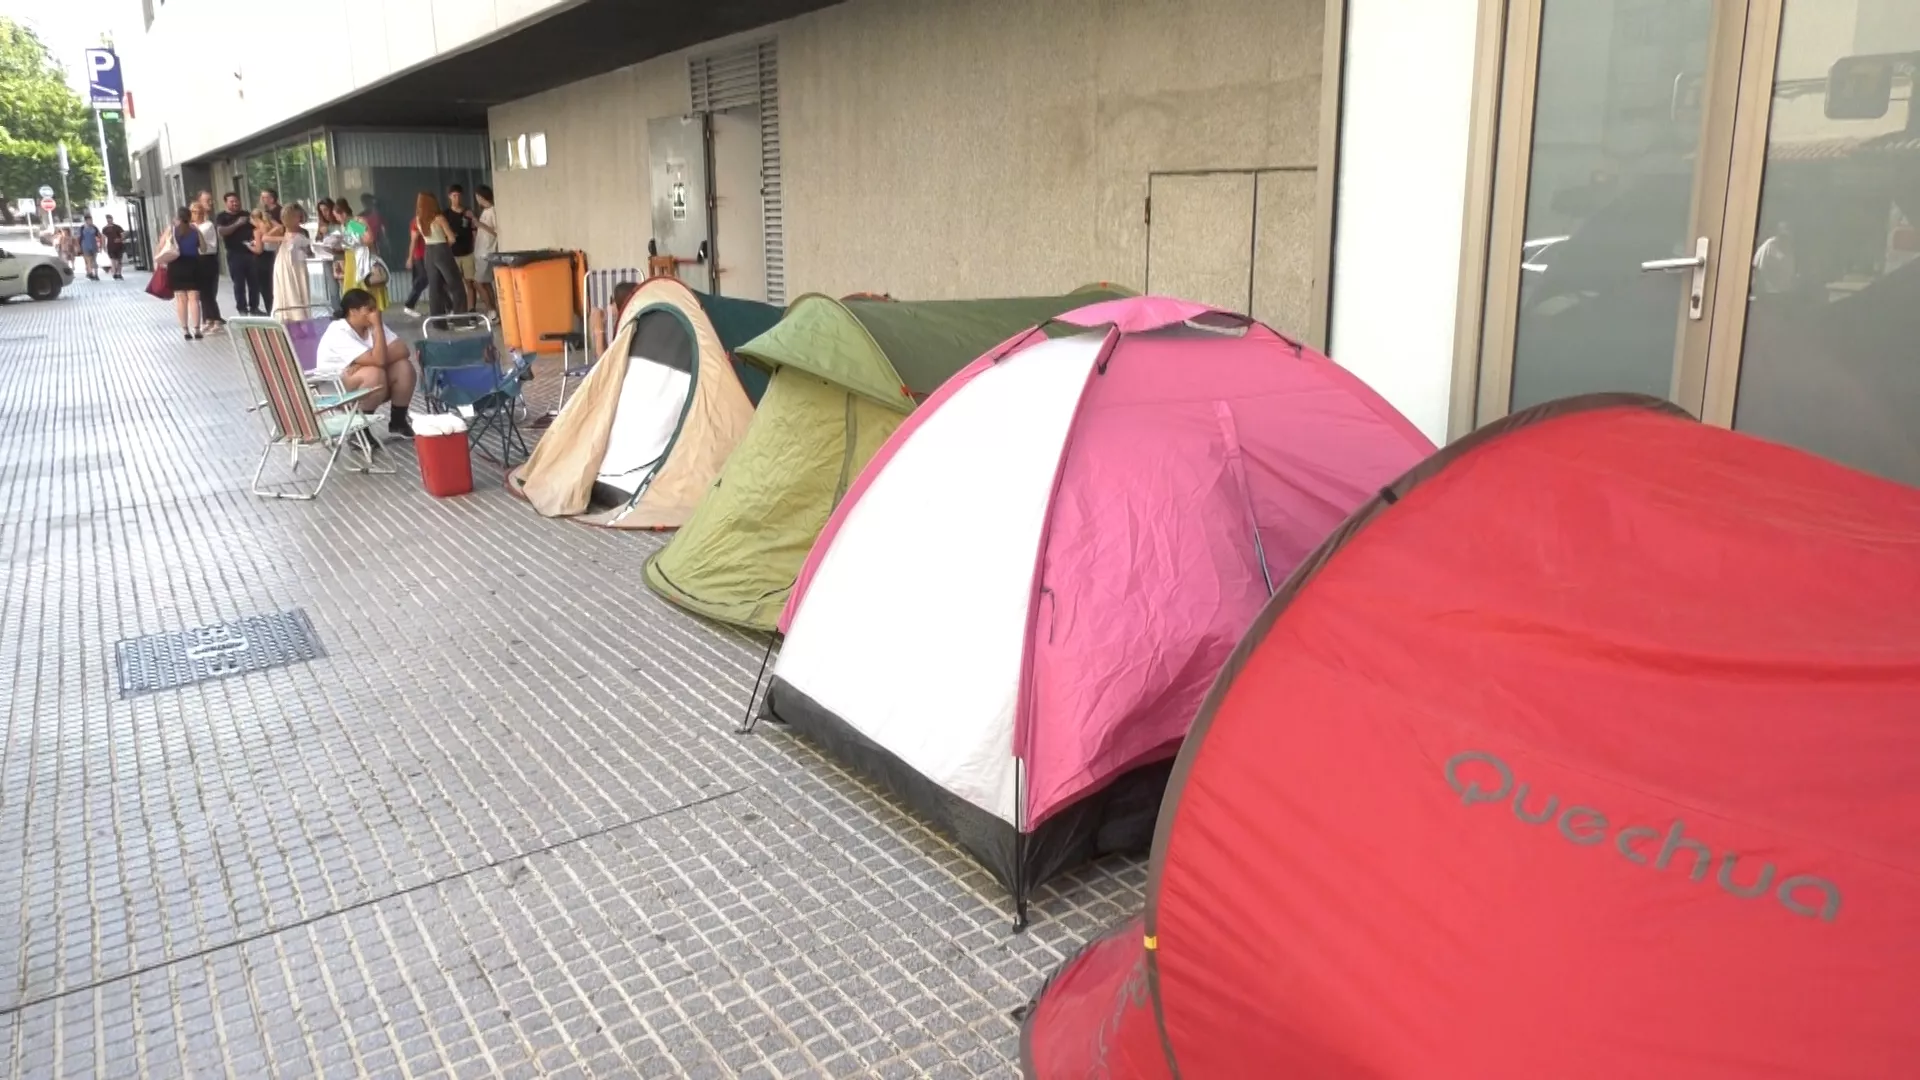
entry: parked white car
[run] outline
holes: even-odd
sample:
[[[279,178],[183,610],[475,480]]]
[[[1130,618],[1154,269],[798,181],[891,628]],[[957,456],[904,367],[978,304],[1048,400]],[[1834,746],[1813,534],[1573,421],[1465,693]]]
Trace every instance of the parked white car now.
[[[28,247],[0,248],[0,302],[23,294],[37,301],[56,299],[63,288],[73,283],[73,271],[70,264],[53,252],[33,246]]]

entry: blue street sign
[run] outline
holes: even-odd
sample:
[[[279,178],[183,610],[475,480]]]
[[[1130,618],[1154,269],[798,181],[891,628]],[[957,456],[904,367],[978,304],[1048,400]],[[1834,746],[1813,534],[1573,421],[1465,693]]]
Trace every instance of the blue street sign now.
[[[124,94],[122,73],[116,53],[111,48],[94,48],[86,50],[86,62],[88,74],[90,103],[95,108],[121,108]]]

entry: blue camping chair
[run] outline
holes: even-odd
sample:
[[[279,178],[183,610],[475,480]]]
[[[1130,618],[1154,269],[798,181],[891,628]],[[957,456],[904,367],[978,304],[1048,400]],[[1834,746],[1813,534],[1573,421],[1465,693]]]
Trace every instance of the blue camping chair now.
[[[517,357],[514,366],[501,368],[491,320],[482,314],[431,317],[421,324],[425,338],[417,344],[422,373],[422,393],[429,412],[460,412],[468,416],[469,443],[484,458],[509,469],[525,461],[530,451],[515,417],[523,409],[522,388],[531,373],[532,357]],[[487,446],[490,438],[498,441],[498,456]]]

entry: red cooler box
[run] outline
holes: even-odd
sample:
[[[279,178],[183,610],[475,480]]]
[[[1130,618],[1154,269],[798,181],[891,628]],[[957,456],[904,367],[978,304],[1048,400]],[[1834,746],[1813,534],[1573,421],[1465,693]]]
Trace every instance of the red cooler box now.
[[[468,436],[464,429],[450,434],[416,433],[414,443],[425,488],[432,495],[445,498],[469,493],[474,489]]]

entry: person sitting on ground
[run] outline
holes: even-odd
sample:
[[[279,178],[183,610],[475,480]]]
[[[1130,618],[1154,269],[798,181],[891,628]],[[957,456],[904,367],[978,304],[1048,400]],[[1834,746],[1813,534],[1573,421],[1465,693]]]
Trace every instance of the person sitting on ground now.
[[[610,323],[613,331],[617,331],[619,318],[629,300],[639,287],[637,282],[621,282],[614,287],[609,307],[593,311],[589,331],[592,342],[591,354],[596,358],[604,352],[611,342]]]
[[[313,375],[324,378],[338,377],[346,389],[373,391],[354,403],[363,413],[372,413],[382,404],[390,404],[389,433],[397,437],[410,438],[414,435],[407,412],[418,378],[407,346],[385,323],[374,297],[366,289],[349,289],[341,298],[340,307],[320,341]]]

